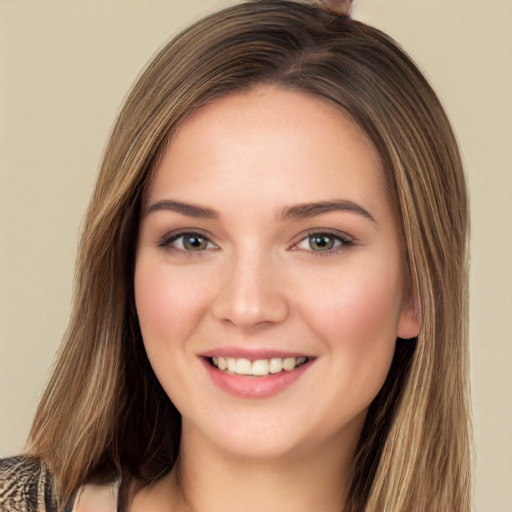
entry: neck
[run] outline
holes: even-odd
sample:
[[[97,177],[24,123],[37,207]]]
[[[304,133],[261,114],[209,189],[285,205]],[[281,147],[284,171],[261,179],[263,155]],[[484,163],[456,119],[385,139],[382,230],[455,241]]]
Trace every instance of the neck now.
[[[350,477],[350,470],[355,444],[358,440],[354,437],[350,443],[327,443],[309,450],[300,450],[272,459],[255,460],[236,456],[203,446],[199,450],[194,443],[194,450],[187,451],[186,436],[182,443],[180,458],[168,479],[168,489],[174,488],[172,510],[183,512],[276,512],[296,512],[318,510],[325,512],[339,512],[343,510]]]
[[[343,511],[351,476],[352,460],[362,424],[357,420],[343,432],[314,445],[305,442],[307,448],[299,447],[277,457],[243,457],[224,450],[185,426],[182,433],[179,458],[170,474],[149,488],[135,489],[129,510],[133,512],[143,512],[150,510],[157,512],[273,512],[310,512],[315,509],[324,512],[338,512]]]

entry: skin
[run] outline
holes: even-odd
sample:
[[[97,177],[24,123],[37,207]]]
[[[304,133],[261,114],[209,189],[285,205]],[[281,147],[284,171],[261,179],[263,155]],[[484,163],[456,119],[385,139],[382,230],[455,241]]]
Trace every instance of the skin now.
[[[413,338],[420,329],[411,300],[404,293],[406,278],[395,217],[383,183],[380,158],[368,138],[344,111],[320,98],[293,91],[266,87],[216,100],[190,117],[175,135],[152,180],[141,217],[135,272],[136,305],[145,346],[155,373],[184,419],[179,461],[172,472],[152,488],[135,493],[131,510],[154,510],[246,512],[320,510],[341,510],[350,476],[349,468],[368,406],[381,388],[389,369],[397,337]],[[243,398],[226,393],[211,381],[202,354],[227,346],[293,352],[313,358],[299,378],[276,395],[261,399]],[[343,201],[344,208],[304,212],[297,205]],[[200,207],[203,211],[171,207],[162,207],[164,200]],[[180,230],[195,234],[196,249],[180,237]],[[323,246],[313,244],[312,233],[319,235]]]

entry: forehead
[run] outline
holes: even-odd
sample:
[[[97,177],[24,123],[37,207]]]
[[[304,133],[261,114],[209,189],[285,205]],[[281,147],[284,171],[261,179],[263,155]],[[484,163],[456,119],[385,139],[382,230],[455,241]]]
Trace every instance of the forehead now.
[[[368,137],[346,112],[328,100],[301,92],[272,87],[261,87],[250,91],[233,94],[214,100],[190,116],[174,135],[156,170],[148,191],[153,200],[166,199],[158,196],[179,194],[190,200],[209,199],[216,193],[245,193],[252,190],[253,194],[245,194],[247,199],[259,201],[273,195],[276,201],[284,195],[297,202],[328,199],[328,195],[342,195],[346,193],[359,200],[365,195],[370,203],[382,200],[383,180],[380,157]]]

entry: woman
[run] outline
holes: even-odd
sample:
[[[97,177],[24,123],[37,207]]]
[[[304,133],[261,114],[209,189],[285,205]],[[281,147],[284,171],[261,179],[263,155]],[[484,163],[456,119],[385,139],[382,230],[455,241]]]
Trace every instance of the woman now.
[[[97,483],[113,494],[107,506],[127,510],[313,510],[374,511],[469,510],[466,261],[467,202],[461,163],[452,131],[435,94],[412,62],[387,36],[348,17],[331,2],[326,9],[288,1],[263,0],[244,3],[208,17],[181,34],[157,55],[130,94],[113,130],[85,224],[78,265],[74,311],[59,360],[34,420],[27,456],[2,462],[2,506],[9,511],[45,502],[47,509],[99,510]]]

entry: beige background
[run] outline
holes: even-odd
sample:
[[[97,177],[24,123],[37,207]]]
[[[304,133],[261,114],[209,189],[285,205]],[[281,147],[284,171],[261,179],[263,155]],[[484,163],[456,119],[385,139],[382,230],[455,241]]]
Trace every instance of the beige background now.
[[[208,0],[120,0],[0,0],[0,383],[0,454],[6,456],[22,450],[30,422],[69,314],[74,255],[81,220],[90,194],[105,141],[122,98],[145,61],[172,33],[205,12],[232,2]],[[512,6],[512,0],[358,0],[353,16],[383,29],[402,43],[429,76],[448,111],[457,132],[468,173],[472,203],[471,343],[476,442],[476,510],[483,512],[510,512],[512,508],[512,295]]]

